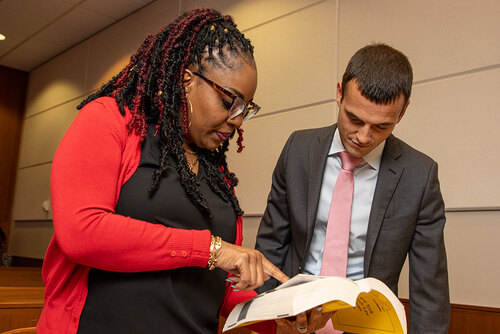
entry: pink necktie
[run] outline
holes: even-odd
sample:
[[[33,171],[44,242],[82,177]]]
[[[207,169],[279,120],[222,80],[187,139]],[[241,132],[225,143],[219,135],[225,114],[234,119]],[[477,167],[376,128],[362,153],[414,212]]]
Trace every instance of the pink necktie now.
[[[346,277],[350,224],[354,182],[353,173],[353,169],[363,161],[363,158],[352,156],[345,152],[340,153],[342,163],[342,167],[336,182],[332,198],[327,226],[323,255],[321,270],[321,275],[328,276],[339,276]],[[315,332],[319,334],[342,333],[344,332],[334,330],[330,320],[323,329]]]

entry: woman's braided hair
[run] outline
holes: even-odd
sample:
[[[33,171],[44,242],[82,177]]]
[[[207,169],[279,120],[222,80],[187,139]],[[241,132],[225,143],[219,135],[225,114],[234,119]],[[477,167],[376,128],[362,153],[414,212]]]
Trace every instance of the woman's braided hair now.
[[[160,136],[160,155],[159,168],[155,170],[150,188],[150,195],[154,194],[159,186],[160,179],[166,174],[170,156],[180,176],[181,183],[191,201],[207,216],[212,218],[212,214],[207,202],[200,190],[200,185],[195,175],[188,166],[183,143],[188,130],[187,111],[187,100],[183,85],[184,70],[194,63],[203,74],[205,63],[212,67],[223,66],[230,66],[226,55],[239,55],[253,62],[253,46],[238,29],[230,16],[223,16],[216,10],[196,8],[186,13],[161,30],[155,35],[148,36],[130,60],[129,64],[115,77],[77,106],[79,110],[86,104],[100,97],[107,96],[113,97],[117,102],[121,113],[125,115],[125,106],[129,108],[132,118],[129,124],[129,131],[134,131],[142,140],[146,137],[148,124],[154,124]],[[238,181],[234,174],[228,172],[226,157],[229,143],[226,141],[213,151],[196,148],[200,165],[205,169],[209,186],[221,199],[231,204],[237,216],[243,214],[233,190]],[[238,131],[239,137],[237,143],[241,152],[241,135],[242,131]]]

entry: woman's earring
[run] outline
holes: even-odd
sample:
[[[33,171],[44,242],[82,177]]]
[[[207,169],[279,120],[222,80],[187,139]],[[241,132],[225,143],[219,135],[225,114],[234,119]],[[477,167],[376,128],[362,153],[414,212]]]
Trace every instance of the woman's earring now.
[[[191,116],[188,126],[188,130],[190,127],[192,122],[193,114],[193,108],[192,104],[188,98],[187,100],[189,104],[189,107]]]

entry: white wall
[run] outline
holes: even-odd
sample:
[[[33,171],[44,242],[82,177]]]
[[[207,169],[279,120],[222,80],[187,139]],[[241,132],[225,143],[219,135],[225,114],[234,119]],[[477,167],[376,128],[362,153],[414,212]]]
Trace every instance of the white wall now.
[[[83,97],[97,88],[125,65],[129,57],[147,34],[153,33],[180,13],[192,7],[213,6],[233,16],[237,24],[254,43],[260,83],[254,100],[264,108],[259,115],[245,124],[245,149],[242,154],[229,153],[229,167],[241,178],[237,192],[246,215],[244,244],[253,247],[257,226],[265,207],[273,168],[283,144],[292,130],[330,125],[336,118],[335,85],[342,74],[349,58],[357,49],[373,41],[385,42],[405,52],[414,67],[415,81],[410,107],[395,133],[410,144],[432,156],[439,163],[442,189],[448,208],[480,208],[472,212],[449,212],[446,233],[451,286],[451,300],[455,303],[500,307],[500,288],[495,287],[500,268],[496,263],[500,230],[500,179],[493,174],[500,166],[498,151],[499,136],[500,46],[500,7],[494,1],[370,0],[245,0],[241,1],[227,0],[210,1],[194,0],[157,1],[31,72],[15,197],[10,252],[16,255],[42,258],[52,232],[50,221],[52,213],[41,210],[41,203],[49,198],[48,180],[52,158],[59,141],[76,114],[75,107]],[[401,296],[407,297],[407,270],[402,273]],[[465,171],[478,168],[481,172],[477,177]]]

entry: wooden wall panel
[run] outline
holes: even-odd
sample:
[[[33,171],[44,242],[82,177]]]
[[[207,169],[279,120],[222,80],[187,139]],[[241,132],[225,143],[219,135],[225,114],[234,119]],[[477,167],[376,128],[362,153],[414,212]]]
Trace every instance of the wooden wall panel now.
[[[11,213],[18,158],[20,136],[24,111],[28,73],[1,66],[0,67],[0,226],[5,233],[8,239],[9,234]],[[7,244],[4,248],[7,249]]]
[[[500,327],[500,308],[484,307],[480,306],[456,304],[451,304],[451,316],[448,334],[459,334],[482,333],[496,333]],[[405,307],[408,318],[409,304],[408,299],[400,299]]]
[[[476,333],[497,333],[500,327],[500,309],[496,308],[485,307],[456,304],[452,304],[450,328],[449,329],[449,334]]]
[[[41,268],[5,267],[0,267],[0,332],[20,328],[36,326],[43,306],[44,292],[44,288],[41,276]]]

